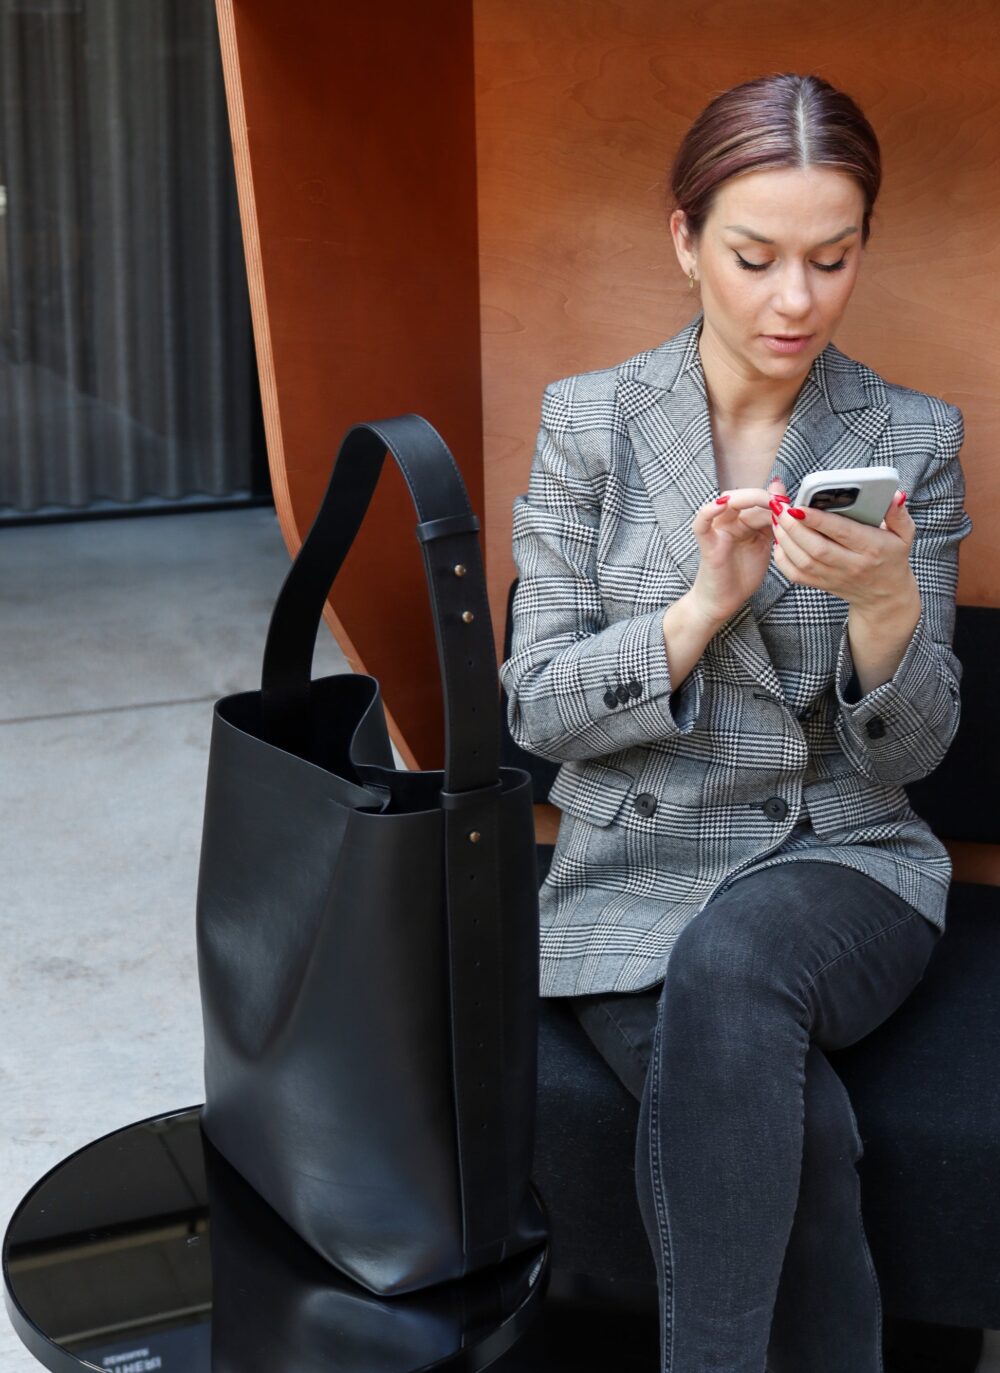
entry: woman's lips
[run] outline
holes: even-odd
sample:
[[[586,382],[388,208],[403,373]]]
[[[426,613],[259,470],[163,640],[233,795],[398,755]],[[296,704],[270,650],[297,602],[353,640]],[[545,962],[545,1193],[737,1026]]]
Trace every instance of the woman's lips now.
[[[792,354],[800,352],[809,344],[812,336],[808,334],[795,336],[779,336],[763,335],[762,337],[766,345],[774,351],[783,354]]]

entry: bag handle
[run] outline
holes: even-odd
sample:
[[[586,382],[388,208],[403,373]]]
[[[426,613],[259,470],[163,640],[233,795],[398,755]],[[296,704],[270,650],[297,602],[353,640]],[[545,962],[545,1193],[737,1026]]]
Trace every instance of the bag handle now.
[[[281,588],[270,621],[262,667],[262,710],[271,724],[293,721],[304,711],[309,696],[314,645],[327,596],[362,524],[380,475],[386,452],[391,453],[404,477],[419,518],[416,533],[422,545],[439,658],[445,710],[445,796],[497,786],[500,726],[496,657],[478,537],[479,526],[454,458],[436,430],[422,417],[412,414],[351,427],[342,441],[323,501]]]

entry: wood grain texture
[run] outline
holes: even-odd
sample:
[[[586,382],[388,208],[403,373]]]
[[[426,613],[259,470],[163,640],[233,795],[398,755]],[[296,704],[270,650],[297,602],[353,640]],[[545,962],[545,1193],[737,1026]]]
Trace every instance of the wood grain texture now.
[[[995,0],[968,0],[947,7],[936,0],[771,1],[767,6],[727,0],[475,0],[486,505],[491,598],[497,616],[513,571],[510,549],[510,502],[526,485],[544,385],[554,378],[616,362],[673,334],[696,310],[675,260],[667,228],[667,168],[682,134],[711,95],[738,82],[773,71],[814,72],[849,91],[867,112],[882,142],[885,178],[861,279],[836,342],[893,381],[940,395],[964,410],[967,434],[963,457],[975,530],[962,549],[960,599],[967,604],[1000,605],[1000,402],[997,383],[1000,365],[1000,7]]]
[[[286,546],[294,558],[303,540],[300,530],[308,527],[308,517],[303,511],[305,522],[300,526],[292,501],[284,459],[284,445],[265,288],[243,88],[233,0],[215,0],[245,258],[270,475],[279,523]],[[355,671],[365,671],[363,661],[338,615],[328,601],[324,609],[324,620]],[[416,766],[415,757],[388,707],[386,711],[391,734],[408,767]]]
[[[433,0],[416,7],[394,0],[372,7],[315,4],[310,0],[217,0],[270,462],[279,519],[289,551],[295,554],[318,506],[339,441],[349,424],[416,410],[436,426],[456,455],[475,507],[482,509],[482,474],[472,28],[469,6]],[[353,551],[337,581],[327,618],[355,668],[379,677],[404,757],[425,767],[443,761],[443,727],[436,653],[412,508],[401,478],[390,463]]]

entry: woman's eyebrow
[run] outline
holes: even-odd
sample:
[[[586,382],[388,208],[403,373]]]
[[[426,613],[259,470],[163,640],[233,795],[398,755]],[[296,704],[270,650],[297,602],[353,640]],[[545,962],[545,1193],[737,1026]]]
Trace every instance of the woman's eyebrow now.
[[[725,229],[738,232],[755,241],[764,244],[773,246],[774,241],[769,239],[742,225],[725,225]],[[814,246],[826,246],[836,243],[853,233],[858,232],[857,226],[849,226],[834,236]]]

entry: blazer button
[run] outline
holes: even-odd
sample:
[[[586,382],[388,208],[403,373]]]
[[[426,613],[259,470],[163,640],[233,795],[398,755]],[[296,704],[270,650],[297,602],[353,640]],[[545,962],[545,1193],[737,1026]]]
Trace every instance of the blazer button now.
[[[886,727],[884,722],[881,717],[875,716],[866,722],[865,729],[868,737],[872,739],[878,739],[883,737],[886,733]]]
[[[657,807],[657,801],[655,796],[650,793],[644,793],[637,796],[633,803],[634,810],[643,817],[649,818],[655,814]]]
[[[627,689],[630,696],[634,698],[638,698],[642,695],[643,687],[637,680],[632,680],[627,685]]]
[[[789,808],[787,802],[781,797],[774,796],[767,799],[763,804],[763,809],[766,815],[773,820],[778,821],[782,820],[786,817]]]
[[[619,685],[615,690],[615,694],[618,700],[621,704],[627,703],[629,699],[629,691],[627,687],[623,685]]]
[[[603,697],[604,703],[609,710],[617,708],[618,704],[618,699],[615,693],[610,689],[605,692]]]

